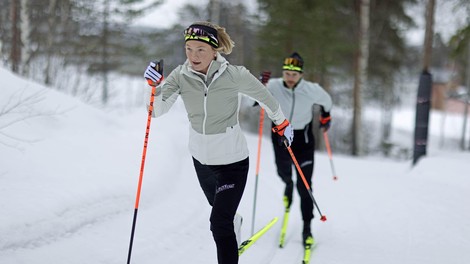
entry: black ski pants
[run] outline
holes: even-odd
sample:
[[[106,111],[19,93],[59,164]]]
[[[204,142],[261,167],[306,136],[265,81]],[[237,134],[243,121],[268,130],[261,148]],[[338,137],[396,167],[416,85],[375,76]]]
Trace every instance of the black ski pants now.
[[[193,158],[193,161],[200,185],[209,203],[212,207],[210,218],[210,227],[216,244],[218,261],[219,264],[238,264],[238,247],[233,223],[234,217],[242,197],[246,184],[249,166],[249,159],[247,158],[241,161],[225,165],[205,165]]]
[[[272,141],[274,149],[275,159],[278,174],[286,186],[284,195],[288,197],[290,203],[292,202],[294,183],[292,176],[292,170],[295,170],[297,174],[296,184],[297,190],[301,199],[300,204],[303,221],[309,223],[313,218],[313,202],[305,186],[301,177],[296,168],[288,151],[284,145],[279,143],[280,139],[278,135],[272,132]],[[313,134],[311,128],[311,122],[304,129],[298,130],[294,130],[294,139],[291,148],[296,158],[309,185],[311,186],[314,164],[314,151],[315,143]]]

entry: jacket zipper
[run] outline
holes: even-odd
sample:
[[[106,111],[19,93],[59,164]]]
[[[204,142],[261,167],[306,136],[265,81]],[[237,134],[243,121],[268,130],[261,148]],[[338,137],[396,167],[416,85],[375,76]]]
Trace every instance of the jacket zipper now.
[[[206,133],[206,129],[207,111],[207,97],[210,83],[208,87],[205,82],[199,79],[196,80],[201,81],[204,86],[204,101],[203,105],[204,109],[204,115],[202,127],[202,132],[204,136]],[[214,76],[214,77],[211,82],[211,84],[222,74],[218,73]],[[196,79],[197,78],[191,77],[192,78]],[[220,67],[219,70],[220,72]]]
[[[289,121],[292,125],[292,120],[294,115],[295,103],[295,87],[292,91],[292,103],[291,112],[289,120]],[[306,128],[304,128],[304,138],[306,143],[310,142],[309,141],[308,134],[308,127]]]
[[[295,91],[293,88],[292,93],[292,102],[291,113],[289,119],[289,121],[292,125],[293,114],[294,116],[295,100]]]
[[[204,115],[202,127],[202,131],[205,136],[206,133],[206,129],[207,111],[207,102],[208,88],[206,84],[204,82],[204,104],[203,102],[204,110]]]

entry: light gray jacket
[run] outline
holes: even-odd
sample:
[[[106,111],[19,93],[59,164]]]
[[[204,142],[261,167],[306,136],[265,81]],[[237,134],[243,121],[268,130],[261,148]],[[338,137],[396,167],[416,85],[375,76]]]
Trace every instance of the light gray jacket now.
[[[249,154],[245,138],[240,128],[238,116],[241,98],[241,93],[257,101],[265,110],[270,119],[276,124],[282,123],[285,119],[279,104],[261,83],[245,67],[230,65],[226,59],[217,53],[217,59],[212,62],[206,76],[193,70],[188,61],[174,69],[168,76],[163,84],[157,88],[157,93],[154,104],[154,117],[165,114],[171,107],[180,95],[185,106],[190,124],[189,149],[192,156],[203,164],[213,165],[230,164],[247,158]]]
[[[311,122],[313,117],[313,111],[312,107],[316,104],[322,106],[326,112],[330,112],[332,107],[332,100],[329,94],[318,84],[301,79],[294,89],[289,89],[284,86],[282,78],[276,78],[270,80],[267,85],[268,89],[279,102],[282,110],[295,130],[300,130],[305,128],[305,126]]]

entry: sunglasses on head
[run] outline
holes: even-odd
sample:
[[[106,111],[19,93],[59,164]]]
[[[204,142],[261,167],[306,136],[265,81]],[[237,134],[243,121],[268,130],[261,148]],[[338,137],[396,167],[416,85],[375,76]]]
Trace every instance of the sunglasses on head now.
[[[301,60],[294,58],[286,58],[284,61],[284,65],[290,65],[294,66],[301,67],[303,66],[303,62]]]
[[[283,69],[283,70],[287,70],[294,71],[302,72],[303,63],[304,62],[296,58],[287,58],[284,60]]]

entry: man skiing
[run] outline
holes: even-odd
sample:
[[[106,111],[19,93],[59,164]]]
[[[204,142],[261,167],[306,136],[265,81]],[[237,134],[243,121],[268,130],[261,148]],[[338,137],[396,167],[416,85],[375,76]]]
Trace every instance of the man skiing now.
[[[303,79],[303,68],[304,62],[301,56],[295,52],[284,60],[283,67],[282,78],[271,79],[267,84],[267,88],[271,93],[279,102],[282,110],[293,127],[295,141],[292,143],[291,148],[305,176],[309,186],[311,186],[314,164],[314,157],[315,139],[312,131],[313,105],[320,105],[321,109],[320,126],[324,132],[328,130],[331,122],[330,111],[332,107],[332,101],[330,96],[321,86],[316,83],[310,82]],[[284,193],[284,204],[287,213],[292,203],[293,197],[294,182],[292,176],[293,162],[284,144],[279,144],[279,137],[273,134],[272,139],[278,175],[286,185]],[[300,204],[302,218],[304,223],[302,235],[304,244],[313,244],[314,242],[311,230],[311,221],[314,217],[313,212],[313,202],[298,172],[297,173],[296,187],[301,199]],[[281,234],[281,248],[283,244],[283,238]]]

